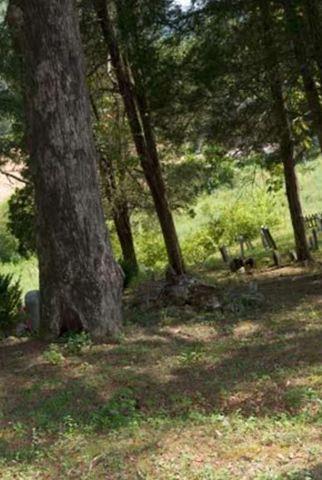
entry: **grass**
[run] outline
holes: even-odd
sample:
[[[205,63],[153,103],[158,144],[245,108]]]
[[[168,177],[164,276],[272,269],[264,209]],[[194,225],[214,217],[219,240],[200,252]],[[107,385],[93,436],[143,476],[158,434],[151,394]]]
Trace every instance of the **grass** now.
[[[267,301],[260,309],[249,309],[241,315],[227,314],[219,317],[205,312],[171,308],[168,312],[136,310],[134,319],[136,324],[128,323],[121,344],[85,345],[85,349],[73,350],[60,343],[54,346],[34,339],[5,341],[1,346],[0,478],[5,480],[18,479],[117,479],[249,480],[320,480],[322,476],[322,442],[321,433],[322,415],[321,318],[322,313],[321,272],[293,268],[285,271],[259,273],[256,280]],[[240,282],[221,277],[219,281],[224,289],[240,286]],[[138,325],[143,315],[158,318],[158,322],[142,327]],[[60,352],[59,362],[52,361],[52,350]]]
[[[0,263],[0,273],[5,274],[9,273],[13,274],[14,278],[20,281],[20,283],[23,294],[25,294],[27,291],[37,289],[39,284],[37,262],[35,258],[32,258],[27,260],[23,259],[13,262]]]
[[[74,338],[53,344],[33,338],[4,340],[0,345],[0,480],[24,479],[143,480],[322,480],[322,365],[321,361],[322,273],[319,266],[304,268],[288,266],[280,270],[267,268],[271,261],[258,240],[252,253],[259,261],[259,270],[253,277],[228,274],[217,254],[206,267],[196,269],[195,273],[216,284],[220,292],[248,289],[248,281],[256,281],[266,301],[260,306],[251,306],[238,313],[215,314],[184,308],[153,309],[143,306],[134,308],[127,302],[124,333],[118,344],[93,345],[85,338]],[[310,164],[311,170],[299,169],[304,209],[307,214],[322,210],[322,163],[319,159]],[[0,264],[1,273],[9,272],[20,278],[24,292],[38,287],[36,260]],[[284,204],[285,226],[273,232],[280,250],[285,251],[292,246],[292,236]],[[209,198],[200,200],[196,219],[190,223],[183,215],[179,223],[182,235],[195,225],[202,225],[204,208],[213,201]],[[227,192],[216,193],[216,201],[227,201]],[[322,260],[318,251],[315,258]]]
[[[194,207],[195,214],[193,218],[183,213],[176,216],[176,223],[179,236],[181,240],[185,241],[193,231],[197,231],[201,227],[224,205],[232,204],[241,198],[254,198],[256,202],[256,188],[264,188],[265,180],[260,170],[254,179],[253,168],[244,170],[241,174],[236,176],[234,189],[220,188],[211,195],[202,196]],[[299,182],[304,213],[308,215],[314,213],[322,211],[322,156],[316,159],[298,167]],[[0,263],[0,273],[13,273],[16,279],[20,279],[23,292],[38,288],[38,275],[36,259],[29,260],[15,259],[11,262]],[[281,191],[278,196],[279,204],[275,207],[278,211],[278,215],[281,220],[280,226],[271,228],[279,249],[283,252],[295,248],[285,195]],[[265,266],[271,263],[271,258],[263,250],[259,238],[255,243],[256,250],[252,253],[261,265]],[[0,259],[1,257],[1,237],[4,231],[7,213],[7,205],[3,202],[0,206]],[[220,255],[217,250],[206,263],[211,269],[221,267],[222,262]],[[237,243],[234,248],[230,248],[231,255],[240,254]],[[120,255],[119,246],[116,244],[117,255]],[[186,258],[186,263],[191,264],[190,258]]]

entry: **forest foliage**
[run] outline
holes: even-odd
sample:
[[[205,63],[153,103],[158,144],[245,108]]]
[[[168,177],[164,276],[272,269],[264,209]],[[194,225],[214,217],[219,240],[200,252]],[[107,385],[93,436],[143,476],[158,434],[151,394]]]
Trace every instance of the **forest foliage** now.
[[[311,78],[311,88],[317,92],[320,87],[320,66],[316,42],[318,34],[316,26],[321,14],[319,6],[316,11],[315,24],[304,0],[297,0],[291,13],[282,2],[269,2],[271,18],[271,33],[274,37],[275,49],[269,53],[261,17],[260,3],[241,0],[230,2],[197,1],[184,10],[173,0],[160,0],[151,3],[126,0],[118,3],[109,2],[109,13],[115,43],[130,73],[133,91],[138,103],[142,102],[155,139],[170,208],[175,217],[182,251],[187,264],[202,263],[214,254],[220,245],[233,245],[240,234],[254,240],[262,224],[279,228],[288,221],[283,208],[283,162],[268,69],[269,55],[275,54],[294,146],[294,164],[306,166],[318,153],[319,128],[316,122],[319,97],[313,111],[305,77],[298,63],[300,53]],[[106,217],[110,229],[116,257],[126,263],[124,245],[129,238],[119,241],[120,227],[115,221],[125,215],[133,234],[135,251],[140,264],[148,268],[164,268],[168,259],[147,180],[136,145],[109,43],[100,26],[99,6],[105,3],[82,0],[77,5],[87,65],[87,80],[92,111],[92,119],[101,175],[101,187]],[[23,164],[25,186],[15,193],[9,201],[8,229],[1,234],[1,259],[7,261],[15,257],[14,247],[18,254],[27,257],[36,251],[34,191],[25,140],[21,88],[21,60],[11,41],[10,31],[3,15],[0,41],[5,52],[0,65],[1,99],[1,161],[9,160]],[[305,47],[300,52],[296,41],[305,39]],[[238,192],[230,196],[229,189]],[[13,240],[7,230],[18,240]]]

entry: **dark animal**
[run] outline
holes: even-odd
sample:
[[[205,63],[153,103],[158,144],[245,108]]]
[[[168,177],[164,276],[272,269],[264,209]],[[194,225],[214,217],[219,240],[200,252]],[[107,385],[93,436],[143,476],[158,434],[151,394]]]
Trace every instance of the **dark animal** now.
[[[238,271],[243,267],[244,267],[246,272],[249,273],[255,268],[256,264],[254,258],[250,257],[246,259],[245,260],[240,257],[231,260],[229,264],[229,267],[232,273],[236,273]]]
[[[256,266],[256,262],[255,262],[254,258],[250,257],[244,261],[244,266],[247,273],[251,272]]]
[[[234,258],[230,261],[229,266],[229,267],[232,273],[235,273],[243,267],[244,267],[244,260],[241,258]]]

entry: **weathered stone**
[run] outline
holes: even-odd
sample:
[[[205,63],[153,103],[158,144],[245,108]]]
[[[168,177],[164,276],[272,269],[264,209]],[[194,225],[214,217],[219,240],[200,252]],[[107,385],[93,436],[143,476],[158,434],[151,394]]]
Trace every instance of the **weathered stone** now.
[[[39,290],[32,290],[34,291],[29,291],[25,296],[25,303],[26,311],[30,319],[31,323],[31,327],[32,331],[38,331],[40,328],[40,294]]]

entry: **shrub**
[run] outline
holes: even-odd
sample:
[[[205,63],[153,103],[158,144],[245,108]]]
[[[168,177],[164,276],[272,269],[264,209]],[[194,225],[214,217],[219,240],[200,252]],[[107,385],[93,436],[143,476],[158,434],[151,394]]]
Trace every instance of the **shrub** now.
[[[0,329],[5,330],[13,326],[18,318],[21,307],[21,300],[22,294],[18,280],[14,283],[12,275],[0,275]]]
[[[265,195],[264,192],[259,192],[249,201],[244,200],[234,203],[236,204],[223,211],[223,217],[224,233],[222,239],[223,243],[232,244],[240,234],[251,240],[259,236],[260,226],[267,224],[272,227],[278,223],[279,219],[279,212],[274,206],[274,198],[269,195]]]
[[[208,257],[215,252],[216,248],[216,244],[212,236],[212,233],[208,225],[202,227],[191,235],[190,235],[181,242],[183,255],[187,264],[189,265],[201,263],[205,262]]]
[[[249,239],[254,239],[258,234],[261,223],[258,221],[258,217],[254,217],[247,207],[247,206],[240,203],[230,207],[224,208],[219,217],[209,223],[209,229],[212,235],[211,235],[217,245],[222,244],[232,245],[235,242],[238,236],[242,235]]]
[[[242,235],[251,240],[259,236],[260,227],[265,223],[271,227],[278,224],[281,217],[281,213],[277,205],[275,196],[267,193],[264,189],[259,188],[251,193],[248,198],[235,199],[231,199],[224,197],[224,201],[219,205],[212,216],[208,202],[204,203],[202,213],[207,219],[206,225],[208,229],[208,234],[214,243],[218,246],[222,244],[231,245],[235,243],[238,236]]]
[[[52,344],[51,344],[48,349],[43,354],[44,359],[53,365],[58,365],[62,364],[65,360],[65,358],[61,352],[61,351],[58,345]]]
[[[18,245],[16,240],[7,230],[5,225],[0,224],[0,262],[9,262],[14,261],[19,259],[18,250]]]
[[[81,354],[84,350],[92,345],[92,342],[90,337],[88,333],[84,332],[79,332],[81,333],[70,333],[68,334],[66,343],[64,349],[65,350],[67,354],[73,355],[77,355]]]
[[[164,269],[167,264],[167,256],[165,247],[163,239],[161,235],[153,229],[149,231],[145,231],[141,233],[136,236],[137,240],[137,254],[140,262],[146,267],[150,268],[154,268],[160,270]]]

